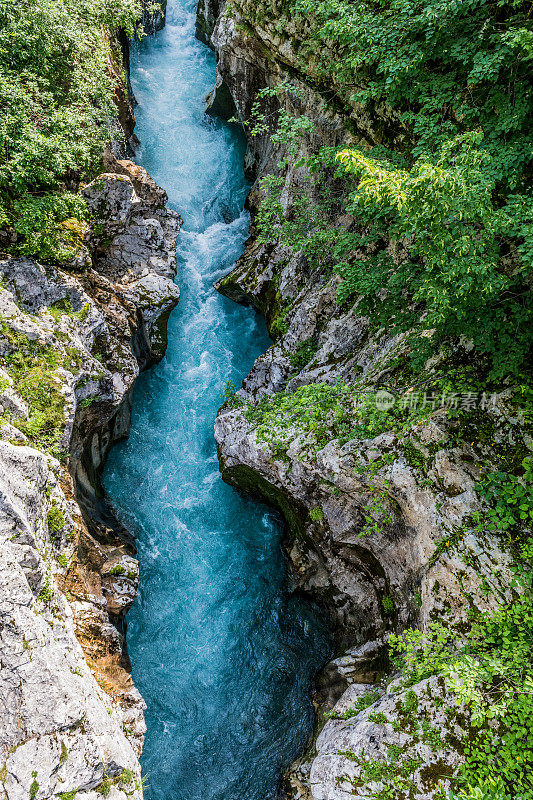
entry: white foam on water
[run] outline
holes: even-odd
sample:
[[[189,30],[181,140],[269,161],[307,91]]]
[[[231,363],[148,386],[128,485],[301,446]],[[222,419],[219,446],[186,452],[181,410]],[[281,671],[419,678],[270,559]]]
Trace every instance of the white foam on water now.
[[[147,733],[141,765],[148,775],[147,800],[262,800],[274,796],[280,775],[306,741],[313,723],[309,693],[310,677],[326,656],[327,642],[322,625],[303,603],[286,595],[280,524],[276,516],[253,498],[245,497],[221,481],[213,433],[214,418],[227,380],[238,386],[258,355],[270,346],[263,321],[252,311],[236,305],[213,290],[213,282],[227,273],[241,253],[248,234],[249,215],[242,209],[248,187],[243,176],[244,141],[234,126],[204,116],[204,98],[214,81],[215,55],[194,38],[194,0],[169,0],[166,29],[132,47],[132,83],[138,102],[136,131],[142,143],[136,157],[169,194],[169,202],[185,219],[177,245],[180,303],[169,319],[167,355],[160,364],[140,377],[134,396],[130,439],[113,449],[106,468],[105,484],[121,518],[136,532],[141,570],[140,595],[128,617],[128,645],[135,681],[147,703]]]

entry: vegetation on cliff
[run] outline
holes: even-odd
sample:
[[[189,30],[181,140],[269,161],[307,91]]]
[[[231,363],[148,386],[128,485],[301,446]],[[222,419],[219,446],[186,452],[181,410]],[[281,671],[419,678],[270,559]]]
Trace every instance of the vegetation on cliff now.
[[[337,781],[356,795],[374,800],[403,800],[422,796],[443,800],[527,800],[533,798],[531,735],[533,707],[532,691],[533,597],[533,460],[529,454],[517,464],[517,447],[509,446],[511,425],[501,416],[502,447],[496,448],[494,428],[490,434],[491,458],[483,458],[484,442],[472,438],[481,478],[474,487],[481,506],[452,531],[443,529],[428,566],[453,553],[478,574],[483,604],[466,580],[461,592],[465,616],[459,621],[445,611],[442,617],[433,617],[423,630],[411,628],[389,639],[394,692],[404,691],[406,701],[397,705],[398,714],[374,713],[368,721],[400,734],[400,745],[390,741],[385,759],[347,750],[341,754],[354,763],[356,776],[338,776]],[[230,404],[243,409],[244,416],[273,458],[291,463],[287,450],[297,441],[298,460],[313,466],[318,452],[334,439],[340,446],[346,441],[378,436],[385,431],[396,433],[386,455],[357,467],[359,477],[371,488],[377,471],[401,458],[420,475],[420,483],[441,496],[431,468],[435,454],[447,445],[440,443],[426,449],[417,438],[416,431],[429,410],[394,407],[387,410],[376,409],[371,393],[358,393],[355,387],[340,382],[336,385],[312,384],[266,396],[257,403],[243,404],[238,394]],[[485,581],[476,557],[483,552],[483,541],[495,535],[513,560],[511,585],[496,588]],[[387,521],[387,481],[378,482],[358,537],[382,537]],[[426,692],[424,681],[435,676],[446,697],[445,720],[436,727],[431,720],[442,714],[443,698]],[[460,440],[464,438],[470,415],[459,409],[453,414]],[[367,706],[358,704],[341,715],[342,719],[354,718]],[[422,744],[431,750],[431,769],[417,747]],[[323,522],[321,507],[310,509],[311,520]],[[377,701],[380,691],[368,694],[368,705]],[[478,542],[472,551],[464,546],[467,540]],[[424,780],[424,792],[420,795],[420,770]],[[426,710],[417,707],[422,695]],[[447,762],[444,751],[456,756]]]
[[[308,191],[303,191],[286,215],[281,202],[282,176],[268,176],[263,184],[266,194],[260,219],[265,241],[281,235],[286,244],[303,249],[312,261],[343,276],[339,297],[344,304],[360,297],[358,311],[371,314],[373,323],[401,330],[432,330],[433,336],[418,338],[413,353],[420,362],[445,341],[461,336],[472,341],[492,376],[500,379],[527,370],[533,338],[533,305],[531,287],[533,256],[532,136],[529,121],[533,112],[531,70],[533,35],[529,4],[520,1],[494,3],[481,0],[447,3],[436,0],[392,0],[354,3],[343,0],[287,0],[281,5],[289,30],[296,30],[297,62],[306,79],[343,113],[359,144],[338,154],[326,147],[298,165],[309,170]],[[276,13],[270,3],[235,3],[247,19],[262,24]],[[279,129],[291,142],[307,128],[301,117],[291,122],[282,111]],[[322,179],[333,171],[337,159],[337,178],[344,178],[344,190]],[[334,217],[344,210],[358,221],[356,225],[336,224]]]
[[[110,129],[116,117],[114,101],[118,73],[122,69],[113,36],[121,28],[130,38],[137,32],[141,9],[139,0],[3,0],[0,7],[0,228],[17,233],[3,238],[3,247],[48,261],[65,261],[75,253],[86,212],[84,203],[76,194],[80,181],[90,179],[101,165],[102,152],[111,135]]]
[[[512,602],[503,603],[489,615],[478,612],[472,602],[470,609],[470,627],[459,632],[434,621],[424,633],[414,628],[389,639],[396,670],[394,691],[404,690],[404,701],[396,704],[396,714],[373,713],[369,720],[378,725],[385,725],[404,733],[404,746],[390,744],[386,759],[374,759],[350,752],[343,753],[357,765],[357,777],[345,779],[359,797],[361,788],[370,800],[396,800],[420,796],[414,776],[416,771],[424,767],[424,760],[416,751],[417,742],[426,745],[436,758],[435,766],[423,772],[426,796],[442,800],[529,800],[533,795],[532,769],[533,757],[529,744],[533,735],[531,690],[533,679],[530,656],[533,631],[533,616],[531,567],[533,555],[532,543],[530,539],[519,548],[515,562],[513,588],[517,594]],[[437,675],[448,702],[445,712],[446,723],[437,729],[429,723],[427,711],[437,713],[445,704],[443,697],[430,696],[423,712],[420,701],[428,692],[423,681]],[[446,748],[460,755],[459,765],[452,769],[442,757]],[[357,715],[365,706],[364,699],[339,717],[346,719]],[[368,694],[367,707],[376,700],[376,692]],[[488,517],[498,517],[498,512],[491,510]],[[528,511],[533,512],[530,495]],[[531,463],[526,468],[531,474]]]
[[[413,696],[413,747],[433,741],[438,752],[447,730],[426,731],[412,690],[432,675],[445,689],[451,722],[459,716],[466,735],[451,744],[459,758],[430,775],[423,794],[412,776],[421,765],[409,760],[411,751],[391,745],[388,758],[373,760],[359,752],[351,754],[359,770],[356,781],[335,776],[346,791],[375,800],[398,800],[416,796],[468,800],[533,799],[531,748],[533,511],[531,349],[533,342],[533,138],[529,122],[533,111],[533,28],[530,5],[522,1],[350,0],[231,0],[246,33],[258,28],[262,43],[275,43],[281,72],[289,77],[260,91],[249,125],[251,135],[268,136],[282,156],[277,170],[261,179],[263,197],[257,218],[259,244],[285,246],[306,258],[305,277],[339,284],[337,313],[370,318],[370,341],[384,356],[373,371],[369,346],[350,373],[350,383],[338,382],[325,360],[328,343],[319,322],[289,361],[301,376],[283,391],[265,395],[258,401],[226,398],[241,411],[254,437],[277,462],[305,461],[312,471],[324,447],[391,433],[386,458],[416,472],[420,484],[439,495],[431,470],[435,452],[417,437],[433,411],[445,419],[450,439],[430,446],[447,451],[468,441],[479,474],[473,487],[478,508],[436,541],[428,570],[446,553],[473,560],[460,549],[467,536],[481,549],[488,536],[495,536],[513,561],[513,584],[495,592],[481,580],[484,612],[475,593],[462,591],[466,619],[431,616],[423,631],[413,628],[390,640],[398,685]],[[291,259],[292,274],[273,258],[271,329],[281,348],[293,351],[302,287],[284,296],[278,287],[293,281],[296,259]],[[354,144],[312,150],[323,134],[302,111],[310,102],[302,81],[312,87],[344,122]],[[384,510],[370,508],[359,536],[378,534]],[[380,409],[372,402],[377,383],[398,395],[389,408]],[[377,714],[371,722],[411,733],[404,717],[389,719]],[[418,390],[436,399],[424,409],[408,403]],[[472,405],[447,404],[446,397],[476,397]],[[382,456],[365,467],[369,481],[384,462]],[[500,399],[491,411],[479,401],[491,392]],[[385,349],[391,333],[401,333],[390,352]],[[321,508],[311,508],[311,521],[322,520]],[[287,63],[299,73],[293,82]]]

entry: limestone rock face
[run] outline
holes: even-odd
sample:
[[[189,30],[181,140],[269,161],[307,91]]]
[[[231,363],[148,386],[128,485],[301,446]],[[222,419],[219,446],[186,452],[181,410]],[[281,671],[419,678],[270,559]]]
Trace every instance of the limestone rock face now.
[[[387,672],[387,638],[411,625],[426,631],[433,620],[459,629],[467,622],[470,608],[489,613],[501,600],[511,600],[511,558],[504,538],[471,523],[482,502],[475,490],[483,461],[494,463],[494,444],[503,441],[523,452],[532,447],[527,433],[506,403],[505,390],[483,413],[483,426],[495,435],[473,441],[436,398],[416,422],[341,441],[334,435],[313,438],[313,429],[268,418],[273,438],[261,436],[252,413],[261,400],[311,384],[354,383],[370,396],[399,384],[403,394],[416,393],[415,378],[400,366],[408,361],[409,347],[404,336],[373,328],[355,306],[348,310],[337,302],[338,277],[311,267],[304,257],[276,242],[266,245],[255,239],[253,222],[262,193],[256,181],[251,193],[252,233],[245,252],[231,273],[218,282],[219,291],[237,302],[251,305],[263,313],[275,344],[259,358],[234,399],[223,406],[214,425],[223,479],[279,508],[286,522],[285,547],[291,569],[291,586],[316,601],[329,619],[339,650],[320,678],[316,699],[320,719],[338,700],[337,713],[352,708],[361,694]],[[260,100],[267,130],[259,136],[249,136],[247,165],[253,179],[270,173],[284,177],[280,204],[289,220],[305,178],[295,163],[324,145],[375,144],[381,140],[394,147],[403,137],[402,127],[389,108],[375,108],[372,120],[343,96],[343,108],[325,100],[306,80],[297,57],[302,34],[291,24],[275,25],[275,5],[259,12],[251,0],[237,0],[227,7],[205,0],[200,3],[200,21],[217,53],[216,101],[224,90],[230,93],[246,134],[254,127],[253,108],[261,89],[273,90]],[[285,779],[285,793],[294,800],[330,800],[367,795],[373,786],[364,775],[364,758],[386,760],[389,745],[401,747],[406,757],[423,762],[415,769],[413,797],[430,800],[434,773],[451,774],[463,758],[456,744],[462,733],[448,722],[450,702],[435,678],[411,689],[427,725],[440,732],[444,747],[427,746],[413,730],[403,736],[388,723],[376,721],[384,715],[394,721],[407,696],[400,691],[373,701],[373,706],[346,720],[332,718]],[[278,169],[285,148],[272,136],[280,110],[310,118],[312,128],[300,138],[299,151]],[[439,353],[423,367],[426,380],[446,367]],[[351,230],[357,221],[340,210],[334,220],[339,229]],[[432,717],[433,706],[441,706],[443,713]],[[387,243],[393,258],[398,243]],[[288,81],[295,91],[288,93],[283,87]]]
[[[339,646],[352,649],[366,642],[384,641],[387,632],[445,615],[457,624],[467,619],[466,591],[480,610],[487,610],[492,602],[481,593],[482,581],[505,593],[510,580],[509,559],[496,538],[487,533],[482,542],[471,533],[462,539],[457,555],[444,552],[434,564],[431,559],[440,539],[458,528],[479,506],[473,488],[476,476],[468,446],[446,449],[449,433],[440,419],[441,445],[434,458],[437,464],[446,459],[455,482],[453,492],[436,479],[429,479],[410,461],[411,454],[392,432],[371,439],[351,440],[341,447],[333,440],[311,457],[306,442],[296,437],[283,458],[277,458],[270,448],[257,441],[256,433],[239,410],[221,410],[214,426],[223,476],[228,482],[261,495],[280,509],[289,523],[288,554],[294,568],[294,580],[326,609],[335,628]],[[265,366],[261,359],[245,383],[240,396],[254,400],[259,383],[265,390]],[[369,659],[361,658],[360,671],[371,675],[376,672],[374,652]],[[375,518],[376,528],[367,534],[367,516]],[[421,445],[414,432],[409,445]],[[254,389],[248,396],[248,385]]]
[[[233,100],[238,117],[247,132],[253,120],[253,106],[260,91],[267,88],[272,89],[289,82],[298,93],[288,96],[284,92],[261,99],[261,108],[270,125],[265,132],[249,138],[246,165],[251,175],[255,177],[277,168],[281,147],[271,139],[280,107],[291,113],[306,114],[313,122],[313,129],[304,136],[302,147],[311,150],[323,145],[336,146],[353,141],[353,136],[344,128],[342,118],[333,108],[326,109],[320,95],[302,81],[294,70],[295,58],[290,46],[290,39],[286,39],[283,52],[278,51],[279,37],[273,36],[271,30],[256,25],[252,34],[236,8],[229,12],[223,5],[210,38],[210,42],[217,54],[217,74],[214,101],[228,92]],[[199,8],[208,8],[201,19],[212,20],[218,8],[217,4],[206,0]],[[298,184],[301,171],[294,167],[289,167],[286,172],[287,183]],[[257,203],[258,195],[254,186],[248,202],[253,206]]]
[[[60,487],[61,471],[58,461],[34,449],[5,442],[0,442],[0,562],[0,598],[2,667],[0,671],[0,754],[3,789],[8,800],[27,800],[35,780],[38,790],[30,796],[40,799],[77,789],[79,798],[107,777],[114,778],[126,772],[128,788],[137,799],[142,793],[134,786],[139,777],[136,747],[124,733],[125,719],[121,705],[104,691],[91,671],[76,636],[76,602],[69,603],[57,584],[64,584],[66,571],[57,560],[61,554],[68,561],[74,557],[75,538],[68,539],[75,527],[72,518],[73,504],[67,502]],[[45,514],[52,506],[64,509],[64,528],[52,541]],[[142,723],[142,700],[131,685],[130,701],[138,706]],[[125,798],[127,794],[121,791],[116,795]]]
[[[480,579],[502,588],[509,582],[509,560],[494,536],[484,535],[482,543],[471,534],[462,540],[463,554],[453,556],[444,551],[435,564],[431,559],[438,542],[458,528],[479,506],[473,487],[480,476],[478,455],[468,441],[453,445],[458,433],[442,409],[437,409],[405,435],[391,430],[369,439],[352,440],[341,446],[334,439],[316,453],[309,453],[308,442],[294,432],[294,439],[283,457],[277,458],[271,448],[257,440],[256,433],[239,409],[222,408],[215,423],[223,479],[261,495],[279,507],[289,523],[287,550],[298,586],[320,600],[335,626],[340,647],[351,648],[386,637],[386,632],[429,621],[445,612],[459,624],[467,613],[462,585],[466,582],[480,609],[491,603],[479,592]],[[401,352],[402,338],[380,333],[369,336],[368,320],[339,308],[336,299],[337,282],[308,272],[300,255],[281,256],[282,247],[268,248],[251,243],[234,270],[217,284],[220,291],[238,301],[249,303],[265,313],[272,327],[281,306],[285,306],[285,331],[255,364],[238,394],[246,404],[283,390],[292,391],[305,384],[364,380],[367,387],[386,386],[387,361]],[[304,342],[314,342],[313,353],[305,365],[294,367],[294,355]],[[377,533],[365,534],[368,515],[376,517]],[[373,680],[376,672],[374,655],[367,663],[367,680]],[[384,597],[392,597],[394,611],[385,612]],[[311,510],[320,509],[320,520],[312,521]],[[372,512],[377,496],[382,509]],[[503,413],[495,407],[494,420]],[[277,274],[277,289],[272,285]]]
[[[55,796],[97,800],[104,793],[113,798],[142,798],[139,757],[144,736],[143,701],[132,682],[124,639],[125,615],[137,595],[138,567],[130,535],[124,530],[104,501],[99,478],[111,444],[128,433],[131,391],[139,371],[162,357],[166,344],[166,322],[179,297],[175,277],[175,240],[182,220],[165,206],[166,195],[141,168],[127,161],[114,163],[118,171],[102,175],[83,190],[96,219],[87,232],[78,257],[61,269],[24,258],[0,259],[0,406],[0,779],[6,800],[41,800]]]
[[[156,193],[152,187],[153,181],[146,181],[143,199],[139,197],[135,189],[134,181],[139,186],[143,185],[138,176],[142,168],[132,164],[130,168],[131,175],[103,174],[83,189],[82,194],[95,217],[96,223],[91,243],[98,248],[99,272],[115,282],[129,284],[152,274],[171,280],[175,272],[175,257],[171,243],[176,238],[180,222],[178,215],[164,206],[165,198],[163,193]]]
[[[468,734],[461,722],[464,718],[464,709],[455,705],[453,697],[446,693],[443,681],[433,678],[424,680],[407,691],[385,694],[356,715],[345,719],[341,718],[368,692],[368,685],[353,684],[334,707],[333,714],[340,716],[327,721],[316,741],[317,754],[310,769],[309,782],[314,800],[347,800],[354,796],[354,791],[362,786],[360,797],[370,797],[370,791],[379,789],[379,783],[368,779],[368,767],[373,762],[395,764],[391,759],[391,746],[397,748],[403,762],[412,765],[404,787],[415,800],[426,800],[438,778],[452,775],[461,763],[461,754],[458,743]],[[400,776],[400,760],[394,770],[395,776]],[[401,719],[401,725],[391,725]]]

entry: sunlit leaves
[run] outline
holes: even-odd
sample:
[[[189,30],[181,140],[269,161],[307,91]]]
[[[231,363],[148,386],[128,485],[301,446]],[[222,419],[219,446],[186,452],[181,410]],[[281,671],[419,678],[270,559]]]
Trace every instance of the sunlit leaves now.
[[[116,77],[112,63],[117,56],[113,53],[109,34],[121,28],[133,36],[141,10],[139,0],[16,0],[4,0],[0,5],[0,225],[5,226],[11,223],[25,238],[22,243],[23,251],[52,259],[51,245],[58,231],[51,230],[45,249],[31,249],[30,242],[45,241],[48,231],[28,230],[29,219],[45,224],[48,214],[36,213],[36,203],[46,192],[55,192],[48,205],[58,210],[57,197],[66,187],[75,188],[80,179],[89,177],[99,163],[103,149],[110,136],[110,125],[116,114],[114,103]]]

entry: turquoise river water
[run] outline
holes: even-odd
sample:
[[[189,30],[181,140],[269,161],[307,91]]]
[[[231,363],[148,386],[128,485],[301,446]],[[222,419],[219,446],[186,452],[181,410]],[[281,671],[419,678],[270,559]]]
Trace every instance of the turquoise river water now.
[[[147,702],[147,733],[142,760],[149,800],[264,800],[275,795],[280,776],[304,744],[313,725],[309,692],[312,675],[323,662],[329,648],[323,627],[310,608],[285,592],[286,567],[280,544],[281,530],[277,517],[268,508],[223,484],[219,473],[212,427],[226,381],[238,384],[269,342],[262,318],[215,293],[212,283],[228,271],[244,247],[249,221],[243,206],[248,187],[243,176],[244,141],[237,128],[204,115],[204,97],[214,81],[215,55],[194,38],[195,4],[186,0],[170,0],[166,29],[134,46],[132,57],[132,83],[139,105],[136,111],[140,162],[168,192],[170,204],[185,220],[178,241],[178,281],[183,295],[169,322],[169,347],[164,361],[140,377],[135,394],[130,438],[112,450],[103,480],[120,517],[137,536],[141,573],[140,594],[128,617],[128,644],[135,682]]]

